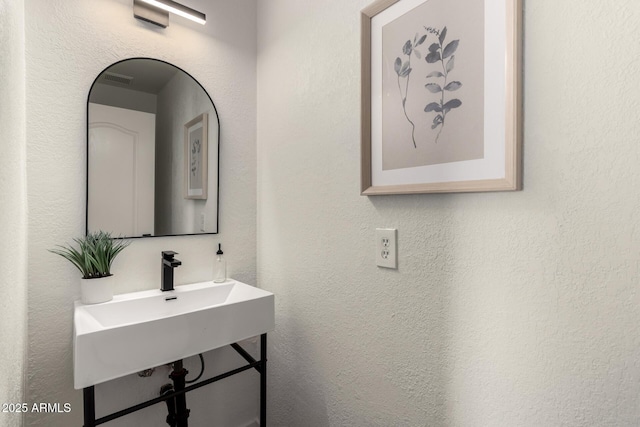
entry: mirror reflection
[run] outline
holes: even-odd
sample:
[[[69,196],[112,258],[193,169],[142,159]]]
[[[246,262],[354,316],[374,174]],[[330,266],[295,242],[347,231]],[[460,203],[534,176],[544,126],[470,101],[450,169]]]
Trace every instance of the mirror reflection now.
[[[115,236],[137,237],[218,233],[218,176],[219,124],[217,112],[211,98],[199,83],[183,70],[163,61],[145,58],[135,58],[118,62],[107,68],[96,78],[88,97],[88,136],[87,231],[109,231]]]

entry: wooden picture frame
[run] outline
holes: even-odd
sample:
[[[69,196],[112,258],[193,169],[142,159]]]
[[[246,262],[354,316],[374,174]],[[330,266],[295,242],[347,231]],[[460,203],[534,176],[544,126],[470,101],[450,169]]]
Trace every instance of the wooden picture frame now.
[[[521,96],[522,56],[522,0],[378,0],[361,11],[361,108],[361,194],[366,196],[393,194],[497,191],[521,190],[522,186],[522,101]]]
[[[184,125],[184,199],[194,199],[207,200],[208,178],[208,113],[203,113]]]

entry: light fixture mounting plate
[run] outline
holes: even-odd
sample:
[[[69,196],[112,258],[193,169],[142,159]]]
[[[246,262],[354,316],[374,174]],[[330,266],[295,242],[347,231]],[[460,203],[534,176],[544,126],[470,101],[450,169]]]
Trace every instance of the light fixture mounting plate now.
[[[133,0],[133,14],[135,18],[157,25],[163,28],[169,27],[169,12],[143,2],[139,0]]]

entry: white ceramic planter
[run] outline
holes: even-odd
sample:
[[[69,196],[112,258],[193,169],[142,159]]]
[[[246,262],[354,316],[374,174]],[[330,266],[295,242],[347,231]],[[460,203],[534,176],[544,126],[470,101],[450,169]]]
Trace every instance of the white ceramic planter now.
[[[105,277],[92,279],[81,279],[81,300],[83,304],[95,304],[109,301],[113,299],[113,289],[114,275]]]

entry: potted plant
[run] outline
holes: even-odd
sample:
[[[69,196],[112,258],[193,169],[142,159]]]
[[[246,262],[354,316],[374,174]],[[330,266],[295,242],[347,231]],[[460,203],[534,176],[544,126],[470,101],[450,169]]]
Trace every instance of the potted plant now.
[[[70,261],[82,273],[81,286],[81,299],[83,304],[94,304],[108,301],[113,298],[113,276],[111,272],[111,265],[118,254],[129,245],[130,241],[112,239],[110,233],[102,231],[89,233],[84,237],[73,239],[80,248],[77,249],[70,245],[57,247],[48,251],[59,255]]]

